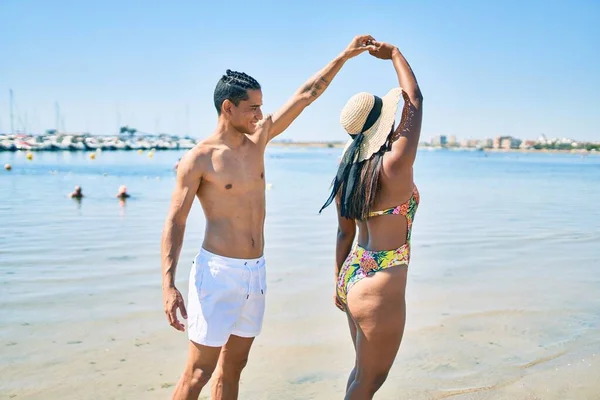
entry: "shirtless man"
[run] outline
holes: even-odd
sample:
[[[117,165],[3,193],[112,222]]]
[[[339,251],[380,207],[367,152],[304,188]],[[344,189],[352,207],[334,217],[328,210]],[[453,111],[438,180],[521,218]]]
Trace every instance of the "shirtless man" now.
[[[183,323],[178,320],[177,309],[188,322],[189,353],[186,366],[174,392],[173,399],[198,399],[201,390],[215,373],[212,391],[212,399],[237,399],[240,375],[246,363],[253,340],[261,331],[265,306],[266,278],[264,257],[265,183],[264,154],[267,143],[286,129],[302,111],[322,94],[347,60],[367,50],[374,50],[371,35],[356,36],[343,52],[309,80],[273,115],[263,119],[261,89],[258,82],[246,74],[228,70],[216,85],[214,100],[218,115],[218,124],[212,135],[198,144],[182,158],[177,169],[177,179],[162,237],[162,281],[164,309],[171,326],[180,331],[185,331]],[[193,262],[190,274],[187,311],[181,294],[175,286],[175,272],[182,245],[187,218],[195,197],[198,197],[206,218],[206,229],[202,247]]]

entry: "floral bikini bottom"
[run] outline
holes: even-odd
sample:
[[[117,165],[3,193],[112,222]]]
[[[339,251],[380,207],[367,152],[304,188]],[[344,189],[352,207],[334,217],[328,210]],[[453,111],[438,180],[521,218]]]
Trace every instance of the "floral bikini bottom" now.
[[[341,301],[346,305],[347,295],[351,287],[360,280],[377,272],[394,266],[403,265],[408,266],[410,257],[410,245],[406,242],[404,245],[394,250],[374,251],[370,251],[356,245],[347,258],[342,268],[338,277],[337,290],[338,295]]]

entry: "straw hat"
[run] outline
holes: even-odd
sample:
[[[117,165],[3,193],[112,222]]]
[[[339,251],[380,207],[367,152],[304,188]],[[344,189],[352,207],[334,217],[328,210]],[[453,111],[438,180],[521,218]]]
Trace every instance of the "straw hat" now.
[[[362,132],[363,138],[357,158],[354,162],[359,162],[368,159],[384,145],[389,135],[396,116],[397,108],[402,93],[402,89],[398,87],[391,90],[382,98],[366,92],[356,94],[350,98],[342,110],[340,118],[340,123],[346,131],[352,138],[347,143],[344,149],[344,153],[356,137]]]

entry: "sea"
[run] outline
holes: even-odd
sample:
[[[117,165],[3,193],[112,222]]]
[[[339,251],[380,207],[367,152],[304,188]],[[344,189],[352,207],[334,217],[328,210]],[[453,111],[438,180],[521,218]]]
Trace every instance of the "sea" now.
[[[413,226],[412,255],[407,288],[407,323],[403,341],[391,373],[376,399],[600,399],[600,156],[593,154],[420,150],[418,154],[413,173],[422,198]],[[90,158],[90,152],[37,152],[29,160],[25,152],[0,152],[0,167],[10,162],[12,170],[0,170],[0,399],[168,399],[186,361],[187,337],[169,326],[162,309],[160,261],[161,233],[175,181],[175,164],[184,151],[133,152],[103,151]],[[267,210],[265,230],[267,270],[267,308],[263,333],[257,338],[241,381],[240,399],[343,399],[347,377],[354,364],[354,355],[345,317],[333,304],[333,281],[336,220],[334,207],[318,212],[328,195],[341,150],[336,148],[270,146],[266,153]],[[196,202],[189,217],[177,273],[177,285],[185,294],[191,262],[202,242],[205,224],[200,204]],[[67,197],[76,185],[81,185],[85,197],[79,201]],[[115,196],[120,185],[126,185],[131,197],[121,202]]]

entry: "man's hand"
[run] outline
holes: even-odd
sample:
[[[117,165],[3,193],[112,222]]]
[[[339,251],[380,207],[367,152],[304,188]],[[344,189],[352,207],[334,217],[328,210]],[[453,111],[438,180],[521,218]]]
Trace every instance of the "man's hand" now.
[[[174,287],[171,287],[163,289],[163,296],[164,310],[168,320],[171,326],[180,331],[185,331],[184,325],[178,320],[177,315],[177,309],[179,309],[183,318],[187,320],[187,313],[185,307],[183,298],[179,290]]]
[[[344,51],[344,55],[348,58],[354,57],[366,51],[376,51],[377,49],[376,43],[374,38],[370,35],[359,35],[354,38]]]
[[[369,53],[373,56],[380,59],[388,60],[392,59],[393,53],[396,49],[396,46],[385,42],[381,42],[373,41],[373,45],[376,49],[369,49]]]

